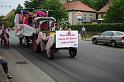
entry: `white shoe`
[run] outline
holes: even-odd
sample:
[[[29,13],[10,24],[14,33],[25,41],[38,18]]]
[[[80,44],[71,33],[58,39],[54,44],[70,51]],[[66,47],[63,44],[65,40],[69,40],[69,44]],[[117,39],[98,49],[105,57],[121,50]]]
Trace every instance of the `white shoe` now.
[[[9,74],[7,74],[8,79],[11,79],[13,77]]]

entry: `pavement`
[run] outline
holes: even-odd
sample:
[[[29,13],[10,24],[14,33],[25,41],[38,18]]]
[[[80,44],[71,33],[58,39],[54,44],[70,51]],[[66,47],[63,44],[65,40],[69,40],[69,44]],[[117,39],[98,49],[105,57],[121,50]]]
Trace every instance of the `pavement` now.
[[[91,37],[86,37],[86,39],[82,39],[81,34],[77,35],[79,36],[79,40],[82,41],[91,41]]]
[[[9,79],[9,82],[55,82],[55,80],[53,79],[48,75],[32,63],[27,59],[20,53],[14,49],[12,45],[14,43],[9,43],[11,44],[10,48],[4,48],[0,46],[0,56],[4,56],[8,63],[9,70],[10,74],[14,77],[11,79]],[[11,35],[10,40],[17,40],[16,44],[17,43],[18,45],[18,41],[17,38],[13,38],[16,36],[12,36]],[[12,34],[14,35],[13,32]]]
[[[55,82],[55,81],[40,69],[33,64],[24,57],[14,49],[12,48],[10,48],[6,50],[2,50],[2,53],[4,54],[0,54],[0,55],[4,56],[7,60],[9,64],[8,65],[10,74],[14,77],[8,81],[13,82]]]
[[[7,60],[9,64],[8,65],[10,74],[14,77],[11,79],[9,79],[9,82],[55,82],[55,80],[53,79],[48,75],[32,63],[21,54],[15,49],[11,47],[10,48],[6,48],[6,49],[2,47],[0,47],[0,56],[4,56]],[[11,45],[14,44],[15,44],[15,41],[12,40],[16,40],[16,45],[17,43],[18,45],[18,38],[13,35],[16,35],[12,32],[10,32],[11,36],[10,37]],[[85,39],[85,41],[90,41],[90,39]],[[81,40],[81,37],[78,38]]]

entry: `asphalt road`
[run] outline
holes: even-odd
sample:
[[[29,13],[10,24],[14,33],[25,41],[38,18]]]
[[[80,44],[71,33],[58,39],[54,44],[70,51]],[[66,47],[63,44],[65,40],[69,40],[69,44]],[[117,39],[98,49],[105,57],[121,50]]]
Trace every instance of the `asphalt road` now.
[[[70,58],[69,55],[68,50],[61,50],[55,53],[54,59],[52,60],[48,60],[45,54],[41,53],[34,53],[31,47],[27,48],[18,44],[18,40],[12,37],[11,36],[10,47],[16,50],[27,59],[37,67],[43,71],[54,80],[57,82],[124,82],[124,48],[115,48],[102,45],[94,45],[89,41],[80,41],[79,43],[78,52],[76,58]]]

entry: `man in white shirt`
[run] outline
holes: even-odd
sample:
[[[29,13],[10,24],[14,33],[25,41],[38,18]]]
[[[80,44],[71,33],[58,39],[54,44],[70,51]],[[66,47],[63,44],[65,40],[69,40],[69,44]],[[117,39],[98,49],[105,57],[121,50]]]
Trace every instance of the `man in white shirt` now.
[[[81,35],[82,39],[86,39],[86,30],[84,26],[83,26],[81,30]]]

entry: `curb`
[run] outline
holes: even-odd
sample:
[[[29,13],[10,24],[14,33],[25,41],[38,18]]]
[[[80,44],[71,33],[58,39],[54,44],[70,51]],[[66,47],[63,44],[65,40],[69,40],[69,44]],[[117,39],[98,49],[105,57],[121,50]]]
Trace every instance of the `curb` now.
[[[79,38],[80,39],[78,40],[85,41],[91,41],[91,39],[84,39],[82,40],[81,35],[82,34],[78,34]]]

